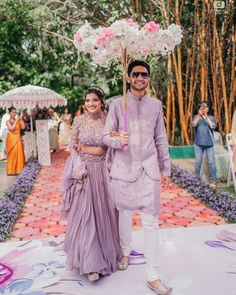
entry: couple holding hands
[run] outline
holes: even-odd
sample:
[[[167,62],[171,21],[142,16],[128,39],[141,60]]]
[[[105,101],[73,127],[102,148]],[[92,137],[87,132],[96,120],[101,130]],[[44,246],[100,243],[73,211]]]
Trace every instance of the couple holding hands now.
[[[96,281],[101,276],[110,274],[118,269],[123,271],[128,267],[129,257],[131,250],[132,222],[132,215],[135,210],[140,210],[144,232],[145,254],[147,261],[146,268],[147,284],[157,295],[171,295],[172,289],[164,284],[160,279],[158,262],[158,234],[157,215],[160,209],[160,181],[163,186],[169,186],[171,166],[168,149],[168,143],[162,113],[162,105],[159,100],[149,97],[146,92],[150,76],[150,66],[144,61],[135,60],[129,64],[127,81],[130,85],[127,95],[128,123],[128,132],[123,132],[123,97],[119,98],[113,102],[107,114],[103,112],[105,105],[103,98],[104,92],[98,87],[91,87],[86,91],[84,104],[87,113],[75,118],[72,128],[72,138],[70,146],[71,154],[66,161],[62,183],[62,213],[68,218],[68,225],[64,245],[64,249],[67,254],[67,266],[69,270],[78,269],[81,275],[87,274],[90,281]],[[124,146],[128,143],[128,150],[124,152]]]

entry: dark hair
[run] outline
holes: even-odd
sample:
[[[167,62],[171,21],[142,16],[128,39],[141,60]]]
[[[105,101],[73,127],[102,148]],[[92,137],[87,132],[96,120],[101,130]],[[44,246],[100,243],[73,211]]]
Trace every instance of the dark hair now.
[[[204,105],[208,107],[209,109],[209,105],[207,101],[203,101],[198,104],[198,109],[202,108]]]
[[[132,61],[130,64],[129,62],[128,69],[128,76],[130,76],[132,69],[137,66],[142,66],[146,68],[148,72],[149,76],[150,74],[150,68],[149,64],[144,61],[140,60],[136,60]]]
[[[101,102],[102,106],[101,108],[103,112],[105,108],[104,95],[104,91],[102,90],[103,89],[97,86],[92,86],[88,88],[85,92],[85,96],[84,96],[86,100],[86,96],[89,94],[94,93],[99,99]]]
[[[16,108],[15,107],[11,107],[9,108],[8,109],[9,113],[14,110],[16,110]]]
[[[76,113],[78,113],[79,111],[80,115],[84,114],[84,104],[81,104],[78,108]]]

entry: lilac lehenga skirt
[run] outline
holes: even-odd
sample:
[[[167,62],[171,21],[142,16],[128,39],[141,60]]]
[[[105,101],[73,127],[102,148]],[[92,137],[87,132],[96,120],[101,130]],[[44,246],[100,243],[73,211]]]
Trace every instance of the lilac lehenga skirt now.
[[[93,272],[98,272],[104,275],[110,274],[117,270],[117,263],[121,257],[121,251],[119,243],[118,230],[118,215],[113,205],[110,197],[107,170],[106,165],[104,160],[100,161],[82,161],[78,154],[69,156],[65,165],[62,181],[62,204],[61,211],[63,215],[67,217],[68,223],[64,245],[64,250],[67,254],[67,266],[68,270],[78,269],[81,275]]]

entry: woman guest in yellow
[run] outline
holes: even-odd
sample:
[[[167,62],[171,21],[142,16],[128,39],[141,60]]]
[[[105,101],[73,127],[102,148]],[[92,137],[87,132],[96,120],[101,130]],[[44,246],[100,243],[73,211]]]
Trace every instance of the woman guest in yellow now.
[[[12,108],[9,108],[10,119],[6,122],[9,132],[7,136],[6,143],[7,162],[6,169],[7,175],[16,175],[20,173],[23,169],[25,162],[25,158],[23,144],[21,135],[20,131],[21,129],[25,129],[25,124],[23,120],[20,116],[16,119],[16,110],[14,107],[10,107]]]

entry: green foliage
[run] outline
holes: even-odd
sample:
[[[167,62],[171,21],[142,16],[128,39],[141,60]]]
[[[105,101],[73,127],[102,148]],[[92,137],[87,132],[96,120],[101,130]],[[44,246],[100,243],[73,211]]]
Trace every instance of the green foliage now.
[[[106,69],[98,67],[92,63],[89,57],[82,54],[78,55],[73,44],[65,38],[73,39],[74,31],[86,20],[95,26],[103,25],[108,25],[120,17],[128,18],[137,16],[132,7],[130,1],[84,0],[59,1],[43,0],[7,0],[0,4],[0,94],[10,89],[20,86],[30,84],[42,86],[50,88],[65,96],[68,100],[68,105],[74,112],[82,102],[84,90],[91,85],[98,85],[104,88],[107,98],[122,93],[122,78],[119,65],[112,64]],[[155,57],[150,57],[149,60],[153,68],[153,76],[154,86],[157,91],[158,98],[164,99],[165,94],[165,83],[164,75],[166,71],[166,61],[159,62]],[[146,18],[151,18],[145,11],[140,22],[146,22]],[[143,7],[144,11],[150,9],[148,1],[144,1]],[[76,83],[72,86],[72,77],[76,77]],[[160,18],[155,9],[154,19]],[[51,35],[47,33],[49,31],[59,35]]]

